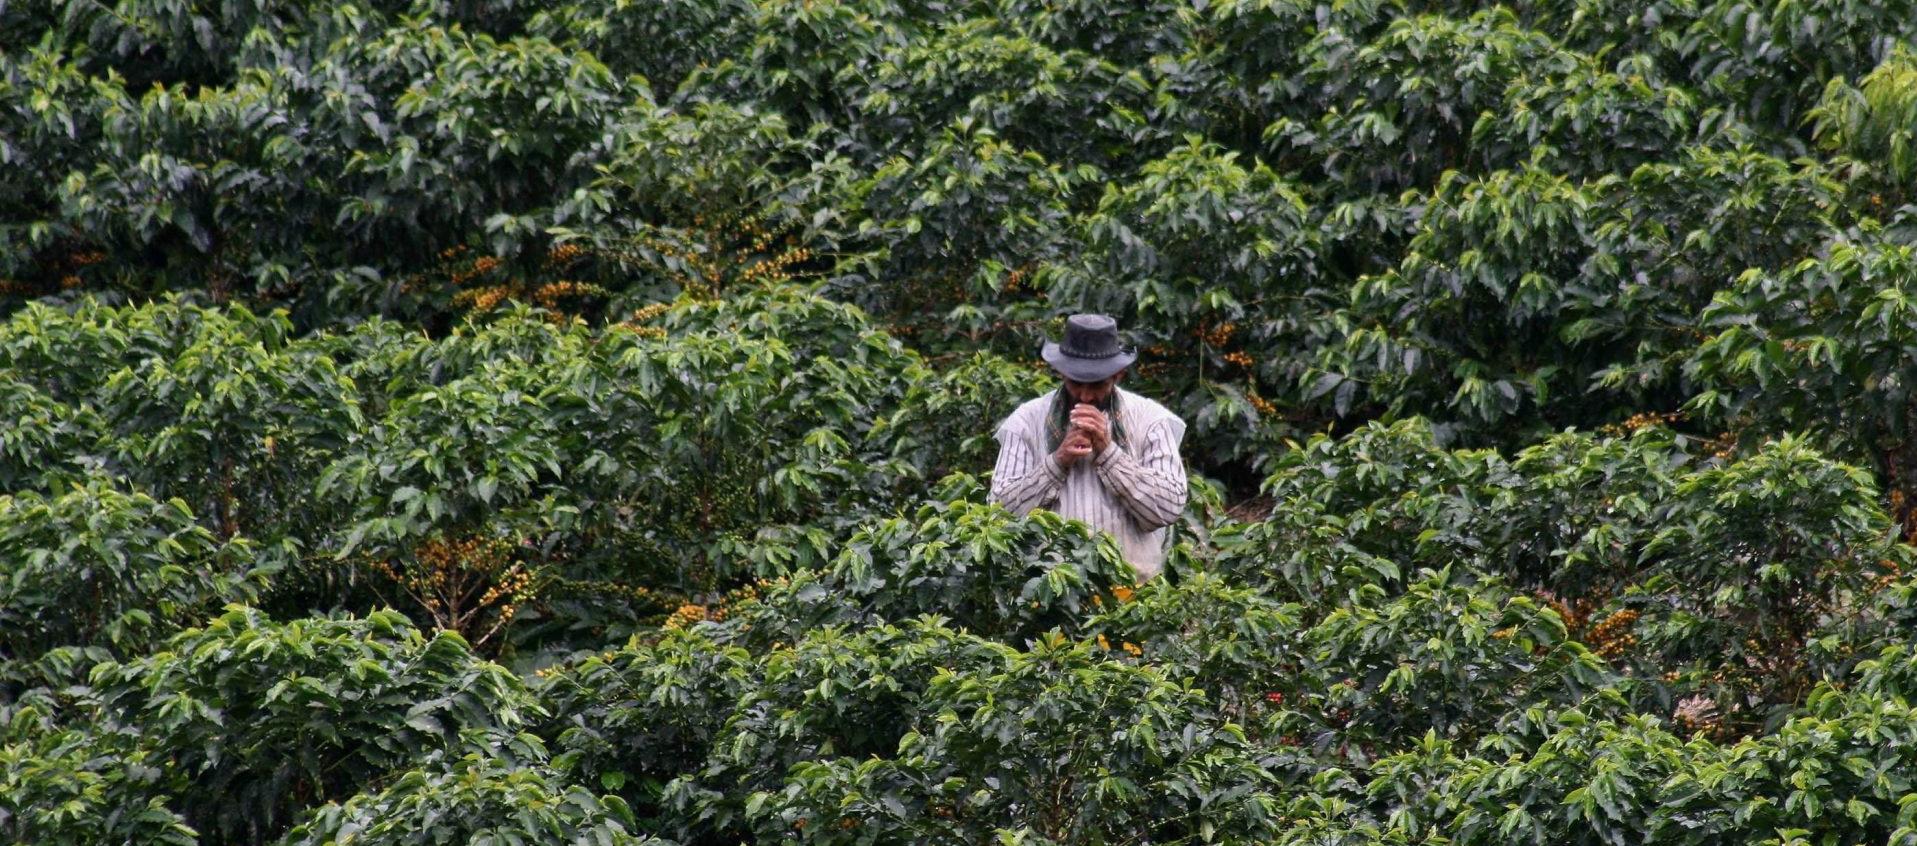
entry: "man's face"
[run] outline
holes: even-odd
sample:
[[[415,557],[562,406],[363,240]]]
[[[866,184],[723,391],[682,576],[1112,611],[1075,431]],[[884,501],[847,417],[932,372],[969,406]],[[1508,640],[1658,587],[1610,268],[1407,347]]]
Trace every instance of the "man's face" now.
[[[1101,407],[1110,396],[1123,375],[1122,371],[1106,379],[1095,382],[1081,382],[1067,378],[1063,382],[1068,393],[1076,403],[1086,403]]]

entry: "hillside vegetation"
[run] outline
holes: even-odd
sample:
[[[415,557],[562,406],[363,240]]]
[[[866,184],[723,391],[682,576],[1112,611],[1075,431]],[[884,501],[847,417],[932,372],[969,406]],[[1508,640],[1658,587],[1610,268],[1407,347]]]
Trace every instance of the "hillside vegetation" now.
[[[47,844],[1421,844],[1917,844],[1917,489],[1917,1],[1622,0],[1440,5],[1401,0],[372,0],[359,4],[233,0],[0,1],[0,842]],[[1163,577],[1140,586],[1110,539],[1043,511],[1019,517],[987,502],[995,420],[1055,383],[1034,353],[1072,311],[1112,313],[1144,354],[1125,384],[1182,414],[1194,487]]]

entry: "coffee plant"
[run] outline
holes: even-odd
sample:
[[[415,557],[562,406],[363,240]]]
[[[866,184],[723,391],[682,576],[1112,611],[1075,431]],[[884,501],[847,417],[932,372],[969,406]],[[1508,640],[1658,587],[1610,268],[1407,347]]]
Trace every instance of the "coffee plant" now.
[[[1527,3],[1103,0],[372,0],[367,3],[0,0],[0,841],[49,844],[624,843],[1844,844],[1916,842],[1917,555],[1917,369],[1917,9],[1907,0],[1549,0]],[[989,501],[998,421],[1059,383],[1036,353],[1076,311],[1111,313],[1140,355],[1121,384],[1180,415],[1191,488],[1159,576],[1140,584],[1110,536],[1044,508],[1017,514]]]

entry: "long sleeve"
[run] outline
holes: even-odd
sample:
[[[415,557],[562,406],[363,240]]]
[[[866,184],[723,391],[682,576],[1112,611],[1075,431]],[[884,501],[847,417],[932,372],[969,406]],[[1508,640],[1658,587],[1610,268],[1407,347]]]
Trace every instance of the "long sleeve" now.
[[[1057,500],[1065,478],[1064,470],[1049,456],[1038,454],[1030,439],[1014,425],[1015,418],[999,428],[996,437],[1001,446],[992,479],[991,500],[1018,514],[1023,514]]]
[[[1101,482],[1114,494],[1143,531],[1154,531],[1175,521],[1183,510],[1188,496],[1188,480],[1179,450],[1183,429],[1182,421],[1172,418],[1151,427],[1144,441],[1135,454],[1113,443],[1095,459],[1095,468]]]

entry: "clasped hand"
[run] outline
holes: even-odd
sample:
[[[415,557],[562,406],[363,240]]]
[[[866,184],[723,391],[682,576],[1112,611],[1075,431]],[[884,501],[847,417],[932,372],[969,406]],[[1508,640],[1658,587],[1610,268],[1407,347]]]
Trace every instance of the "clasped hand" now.
[[[1102,454],[1110,445],[1109,420],[1106,414],[1093,405],[1080,403],[1074,406],[1070,413],[1070,430],[1055,454],[1055,458],[1062,467],[1070,467],[1081,458]]]

